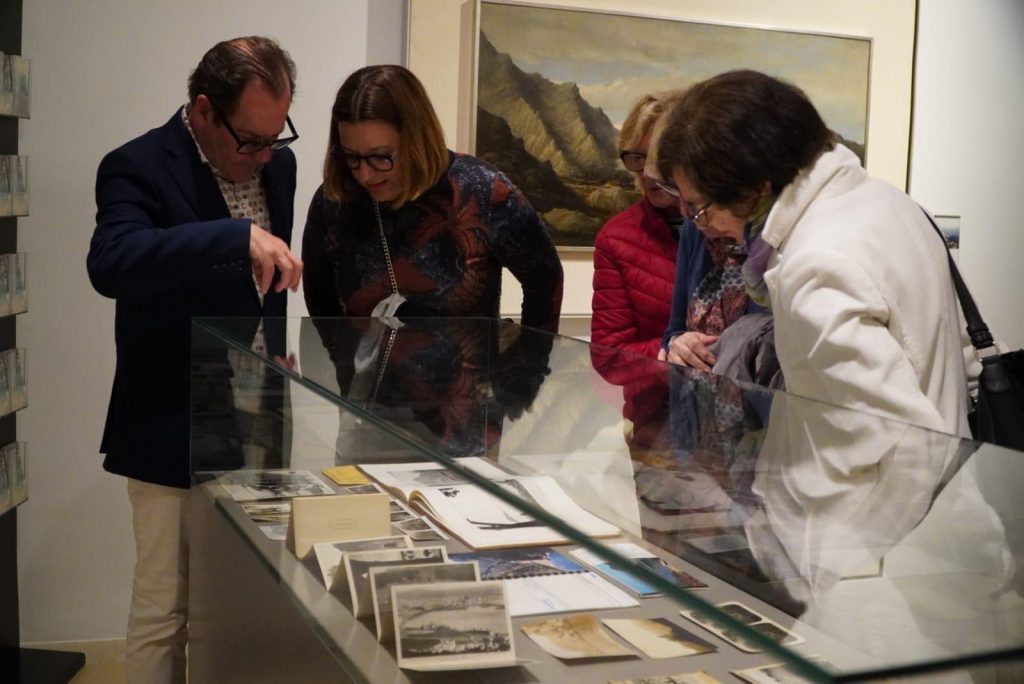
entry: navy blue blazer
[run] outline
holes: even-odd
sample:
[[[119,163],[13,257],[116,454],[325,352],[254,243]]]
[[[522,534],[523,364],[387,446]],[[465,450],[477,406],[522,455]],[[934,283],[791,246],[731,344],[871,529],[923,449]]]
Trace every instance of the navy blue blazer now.
[[[249,250],[251,220],[232,218],[211,170],[203,163],[178,111],[169,121],[107,154],[98,167],[96,187],[97,220],[87,259],[89,278],[98,293],[116,300],[115,338],[117,349],[116,370],[100,452],[106,453],[104,468],[110,472],[153,483],[184,488],[189,486],[190,318],[200,316],[285,316],[287,292],[269,293],[261,306],[252,277]],[[273,233],[290,245],[296,177],[295,155],[288,148],[276,151],[262,172]]]

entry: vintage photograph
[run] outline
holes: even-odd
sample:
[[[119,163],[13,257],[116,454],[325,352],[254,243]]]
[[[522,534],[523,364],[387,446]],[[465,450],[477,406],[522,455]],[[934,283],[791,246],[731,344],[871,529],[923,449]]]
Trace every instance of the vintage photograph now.
[[[242,470],[217,473],[218,481],[236,501],[289,498],[308,496],[333,495],[334,491],[321,479],[309,471],[277,469],[275,470]]]
[[[15,442],[6,446],[3,450],[6,456],[8,479],[8,484],[10,491],[10,506],[16,506],[28,501],[28,487],[26,442]]]
[[[391,587],[399,585],[426,584],[431,585],[443,582],[474,582],[480,580],[479,569],[475,563],[443,563],[440,564],[406,565],[386,567],[374,567],[370,569],[370,577],[372,600],[378,640],[382,642],[394,641],[394,619],[392,605]]]
[[[618,160],[617,135],[628,110],[641,95],[681,88],[733,68],[754,68],[792,82],[806,91],[829,125],[863,160],[867,145],[868,83],[871,43],[868,39],[635,16],[605,12],[485,1],[480,4],[476,98],[475,155],[503,169],[554,229],[557,245],[567,248],[589,248],[602,224],[637,200],[632,177]]]
[[[13,297],[12,293],[13,281],[13,254],[0,254],[0,316],[6,316],[13,313]]]
[[[14,88],[13,65],[13,57],[0,52],[0,116],[12,116],[14,113]]]
[[[8,366],[10,370],[11,404],[11,411],[18,411],[28,406],[27,391],[27,371],[26,360],[27,351],[24,347],[6,351],[8,358]]]
[[[786,646],[796,645],[805,642],[804,638],[788,630],[738,602],[725,602],[716,606],[719,610],[745,625],[749,629]],[[730,629],[725,629],[716,624],[710,617],[698,615],[691,611],[679,611],[681,615],[701,626],[739,649],[749,653],[760,653],[761,649],[744,636]]]
[[[10,185],[12,212],[14,216],[27,216],[29,212],[29,156],[11,156]]]
[[[646,677],[627,680],[610,680],[608,684],[721,684],[721,681],[702,671],[697,672],[676,674],[672,675]]]
[[[8,270],[10,274],[10,312],[14,314],[26,312],[28,308],[27,299],[27,261],[28,255],[24,253],[10,254],[9,261],[14,264],[12,270],[8,264]]]
[[[570,660],[575,659],[613,657],[638,657],[636,653],[615,641],[592,614],[580,614],[559,618],[553,618],[523,625],[521,630],[543,649],[557,658]]]
[[[653,619],[604,619],[603,624],[649,657],[659,659],[694,655],[713,652],[717,650],[714,646],[690,633],[664,618]]]
[[[443,546],[423,546],[425,547],[388,549],[346,552],[342,559],[352,601],[353,613],[356,617],[373,616],[372,593],[369,570],[373,567],[438,563],[447,562],[447,552]]]
[[[427,541],[440,541],[451,538],[436,528],[432,528],[427,530],[416,530],[408,532],[408,536],[414,541],[420,542]]]
[[[0,155],[0,216],[13,216],[12,176],[14,172],[12,169],[12,163],[16,163],[14,157],[10,155]]]
[[[475,669],[516,665],[511,621],[506,605],[504,584],[491,582],[454,582],[428,586],[420,585],[396,586],[392,588],[393,609],[399,668],[419,670]]]
[[[9,471],[7,459],[6,449],[0,449],[0,514],[6,513],[12,506],[12,500],[9,479]]]
[[[30,60],[14,54],[11,58],[13,65],[12,71],[13,83],[13,115],[22,118],[29,118],[31,109],[30,72]]]
[[[343,586],[345,581],[345,567],[343,561],[344,555],[351,552],[388,549],[412,548],[412,544],[409,538],[404,535],[333,542],[318,542],[313,545],[314,552],[321,571],[325,586],[330,589],[336,585]]]

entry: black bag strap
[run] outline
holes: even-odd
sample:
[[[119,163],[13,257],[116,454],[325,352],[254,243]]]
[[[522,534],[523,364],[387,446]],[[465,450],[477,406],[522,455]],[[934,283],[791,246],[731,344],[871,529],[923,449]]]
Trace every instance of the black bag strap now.
[[[967,324],[967,330],[972,344],[977,351],[994,347],[994,339],[988,327],[982,318],[978,309],[948,249],[947,244],[947,255],[950,271],[954,284]],[[942,239],[945,245],[946,240],[944,235],[928,212],[921,206],[922,212]]]

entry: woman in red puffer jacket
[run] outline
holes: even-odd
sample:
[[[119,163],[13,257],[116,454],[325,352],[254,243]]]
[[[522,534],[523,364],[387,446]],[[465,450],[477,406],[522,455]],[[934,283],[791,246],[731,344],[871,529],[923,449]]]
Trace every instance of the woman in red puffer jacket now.
[[[595,241],[591,337],[591,343],[646,356],[656,356],[669,320],[679,239],[678,230],[682,224],[677,200],[657,186],[655,179],[643,173],[656,122],[667,109],[674,92],[642,96],[625,119],[619,138],[620,157],[626,168],[635,175],[638,190],[644,194],[641,200],[609,220],[598,233]]]

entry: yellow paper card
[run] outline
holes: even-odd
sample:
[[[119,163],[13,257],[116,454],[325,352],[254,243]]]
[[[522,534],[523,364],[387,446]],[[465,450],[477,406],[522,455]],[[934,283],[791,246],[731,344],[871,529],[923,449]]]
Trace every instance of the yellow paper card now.
[[[360,471],[353,465],[345,465],[343,466],[335,466],[322,469],[323,473],[339,485],[345,486],[352,485],[369,484],[370,480]]]

